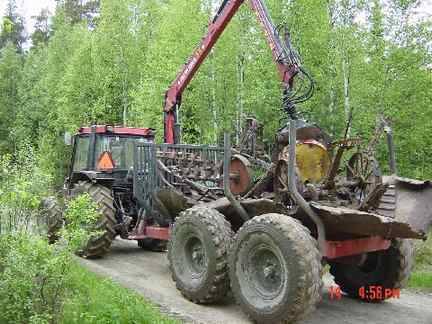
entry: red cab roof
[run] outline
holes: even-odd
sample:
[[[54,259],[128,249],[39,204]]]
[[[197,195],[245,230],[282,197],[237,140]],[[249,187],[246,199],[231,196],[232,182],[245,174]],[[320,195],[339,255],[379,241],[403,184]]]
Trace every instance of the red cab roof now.
[[[90,134],[93,128],[95,129],[95,133],[102,134],[109,134],[124,135],[141,136],[150,137],[154,137],[154,129],[150,128],[137,128],[123,127],[107,125],[96,125],[89,127],[81,127],[79,130],[79,134]]]

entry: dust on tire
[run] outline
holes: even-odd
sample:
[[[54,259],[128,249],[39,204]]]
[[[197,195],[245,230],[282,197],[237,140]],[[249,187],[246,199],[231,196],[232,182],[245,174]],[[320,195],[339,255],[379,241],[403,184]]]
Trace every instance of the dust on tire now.
[[[316,240],[310,235],[309,230],[299,222],[289,216],[273,213],[256,217],[245,223],[236,236],[229,260],[231,289],[236,300],[244,312],[258,323],[291,323],[302,318],[313,311],[317,303],[321,300],[322,286],[321,273],[322,275],[321,256],[318,250]],[[280,274],[278,280],[276,274],[271,278],[272,265],[274,270],[279,266]],[[267,252],[261,256],[253,257],[259,250]],[[259,258],[270,260],[273,254],[273,261],[268,263],[264,261],[259,262]],[[278,266],[271,263],[279,262]],[[278,284],[271,284],[274,280]]]
[[[168,257],[173,280],[176,282],[176,287],[182,294],[186,298],[196,303],[206,304],[218,301],[225,296],[229,289],[228,266],[228,254],[233,235],[230,225],[225,219],[223,215],[214,209],[203,207],[194,207],[181,213],[174,226],[168,248]]]

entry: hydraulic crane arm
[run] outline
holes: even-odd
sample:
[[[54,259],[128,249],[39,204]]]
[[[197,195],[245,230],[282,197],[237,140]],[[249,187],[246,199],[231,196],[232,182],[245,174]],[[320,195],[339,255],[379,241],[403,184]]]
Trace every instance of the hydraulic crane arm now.
[[[178,143],[180,139],[180,126],[178,122],[178,113],[181,102],[182,93],[188,85],[233,17],[245,0],[224,0],[222,4],[211,23],[209,25],[207,33],[188,61],[172,83],[165,95],[164,112],[164,139],[166,143]],[[277,66],[280,77],[286,93],[293,85],[293,79],[301,69],[299,61],[291,48],[288,35],[286,33],[284,43],[282,40],[278,30],[274,25],[263,0],[248,0],[249,4],[256,15],[258,20],[264,31],[268,43],[271,49],[274,60]]]

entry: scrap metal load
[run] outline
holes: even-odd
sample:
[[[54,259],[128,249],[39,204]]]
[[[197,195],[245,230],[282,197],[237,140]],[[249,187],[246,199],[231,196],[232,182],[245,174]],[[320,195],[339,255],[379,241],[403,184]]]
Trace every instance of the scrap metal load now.
[[[382,177],[380,169],[375,159],[360,149],[361,141],[358,139],[332,142],[329,136],[316,126],[308,125],[302,122],[297,131],[296,158],[296,188],[323,221],[328,239],[338,240],[347,235],[358,237],[375,235],[389,238],[424,238],[431,223],[431,217],[427,211],[432,193],[428,182],[414,182],[395,177]],[[136,168],[138,178],[136,182],[147,187],[136,189],[148,195],[135,195],[145,197],[154,209],[172,222],[179,213],[195,205],[205,205],[216,209],[224,214],[235,213],[229,200],[224,196],[223,181],[223,148],[212,146],[169,144],[156,145],[145,143],[137,146],[138,158]],[[293,201],[288,185],[288,175],[289,161],[287,131],[283,130],[275,137],[278,140],[271,164],[257,156],[239,154],[240,149],[232,148],[233,155],[229,167],[230,189],[251,216],[274,212],[286,214],[307,223],[309,218]],[[342,152],[353,151],[350,158],[342,165]],[[422,208],[416,208],[416,202],[422,200]]]

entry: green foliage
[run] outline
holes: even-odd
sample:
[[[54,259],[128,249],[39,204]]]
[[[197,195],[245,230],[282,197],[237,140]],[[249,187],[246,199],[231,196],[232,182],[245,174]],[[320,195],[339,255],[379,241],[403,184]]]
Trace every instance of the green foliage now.
[[[0,101],[0,152],[12,152],[14,148],[13,136],[11,136],[11,131],[19,106],[18,87],[21,79],[22,63],[22,59],[19,54],[17,54],[16,49],[12,43],[7,43],[4,48],[0,50],[0,94],[1,92]]]
[[[0,253],[2,257],[0,263],[0,296],[0,322],[5,323],[58,323],[62,311],[62,307],[67,294],[67,290],[69,279],[69,270],[71,259],[69,253],[54,246],[49,246],[46,241],[36,236],[19,233],[5,234],[0,236]]]
[[[94,1],[92,0],[55,0],[57,3],[57,9],[63,11],[64,15],[63,17],[65,22],[72,25],[79,23],[86,20],[92,21],[94,15],[98,12],[99,4],[99,0]]]
[[[42,9],[39,15],[33,17],[35,20],[34,30],[31,36],[32,44],[32,46],[36,47],[44,45],[46,45],[48,42],[50,34],[49,17],[50,14],[47,8],[43,9]]]
[[[78,323],[90,324],[99,323],[177,323],[159,313],[156,307],[150,304],[141,297],[114,283],[109,280],[103,280],[75,263],[69,251],[62,244],[50,245],[41,238],[20,233],[0,236],[0,302],[0,323],[29,323],[33,324]]]
[[[432,291],[432,234],[430,234],[427,240],[423,242],[415,242],[415,263],[414,270],[410,278],[409,283],[409,287],[422,290],[426,289]]]
[[[432,274],[430,271],[426,272],[420,272],[415,272],[411,275],[410,279],[409,284],[408,284],[410,288],[414,288],[416,289],[432,291]]]
[[[18,151],[13,155],[6,155],[0,156],[0,234],[19,232],[23,231],[28,232],[38,232],[38,210],[41,199],[46,196],[50,183],[50,176],[44,173],[38,166],[36,162],[36,157],[32,146],[23,142]]]
[[[415,269],[418,271],[432,271],[432,234],[428,236],[428,240],[424,242],[416,242],[415,251],[416,261],[415,265]]]
[[[69,201],[68,201],[64,216],[66,225],[64,229],[62,230],[61,235],[68,243],[70,251],[74,252],[83,247],[92,236],[96,236],[100,233],[94,230],[94,225],[100,217],[97,205],[87,193],[84,193]]]
[[[77,284],[73,290],[73,294],[65,305],[63,316],[61,323],[68,324],[95,324],[93,323],[102,324],[141,323],[176,323],[178,322],[161,315],[156,307],[146,301],[140,296],[107,279],[103,279],[96,275],[74,264],[71,269],[71,281]]]
[[[68,280],[67,271],[70,260],[70,255],[68,251],[58,246],[49,246],[46,240],[41,238],[38,234],[43,232],[43,221],[41,217],[39,207],[41,199],[47,195],[50,184],[50,176],[45,174],[37,164],[37,157],[32,146],[27,142],[23,142],[13,155],[0,155],[0,296],[0,323],[53,323],[57,322],[65,295],[66,284]]]
[[[24,32],[24,20],[22,16],[17,13],[17,9],[16,0],[8,0],[5,13],[2,20],[2,24],[0,27],[0,49],[4,48],[8,43],[11,43],[15,50],[17,52],[21,53],[23,49],[23,45],[26,39]]]

